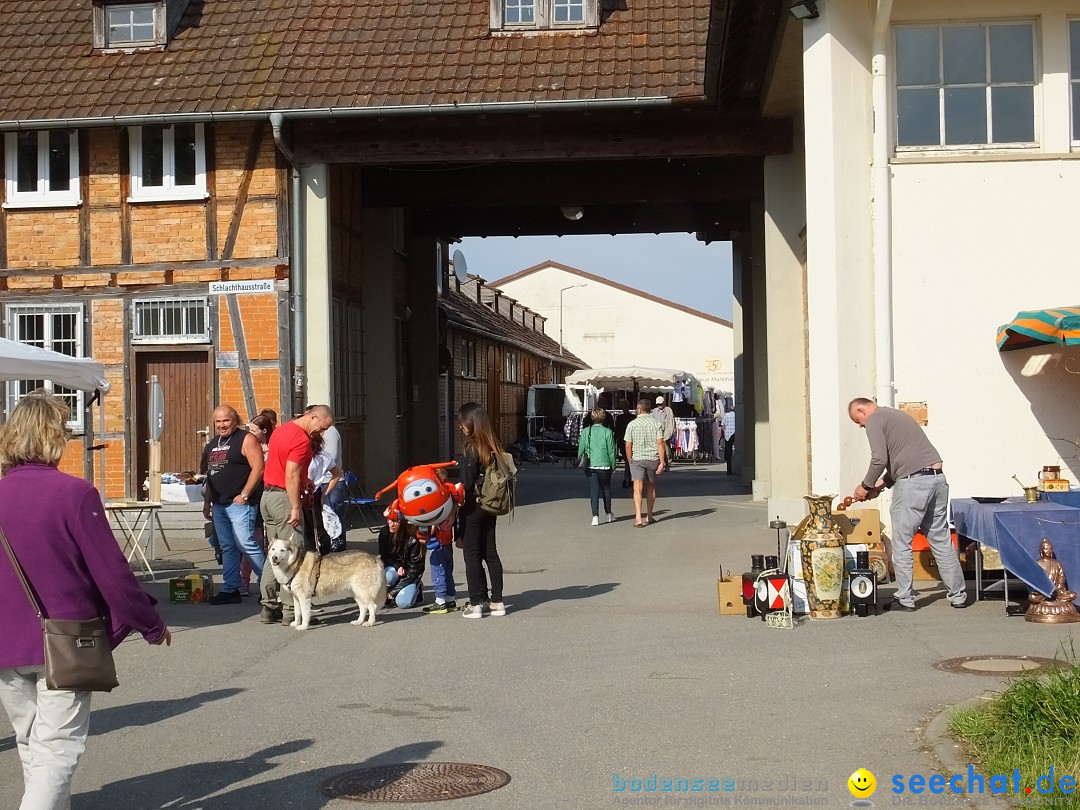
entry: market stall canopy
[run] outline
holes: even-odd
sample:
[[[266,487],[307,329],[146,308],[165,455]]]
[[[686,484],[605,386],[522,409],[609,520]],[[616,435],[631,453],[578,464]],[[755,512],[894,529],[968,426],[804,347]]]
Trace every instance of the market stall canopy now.
[[[108,392],[110,385],[106,379],[103,364],[88,358],[77,358],[6,339],[0,337],[0,381],[35,380],[46,379],[58,385],[88,392],[98,390]]]
[[[567,376],[565,381],[569,384],[589,384],[607,389],[626,390],[638,388],[671,387],[677,382],[697,382],[692,374],[680,370],[640,367],[608,367],[592,369],[580,369]]]
[[[998,329],[997,346],[1000,351],[1006,351],[1036,347],[1041,345],[1054,344],[1065,346],[1080,345],[1080,306],[1069,306],[1058,308],[1019,312],[1011,322]]]

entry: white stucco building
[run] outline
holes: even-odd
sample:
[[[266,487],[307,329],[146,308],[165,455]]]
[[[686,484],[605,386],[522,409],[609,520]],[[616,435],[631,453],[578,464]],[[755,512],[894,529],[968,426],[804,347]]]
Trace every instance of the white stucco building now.
[[[1042,464],[1058,464],[1073,481],[1080,480],[1077,449],[1052,437],[1078,438],[1080,347],[997,352],[996,331],[1019,311],[1080,304],[1080,227],[1080,2],[1069,0],[816,0],[816,17],[800,22],[788,17],[775,51],[764,113],[794,116],[801,130],[793,155],[766,159],[763,221],[735,245],[737,397],[756,427],[742,467],[757,496],[771,500],[769,515],[799,516],[804,492],[848,494],[865,471],[869,453],[865,437],[848,419],[845,406],[853,396],[877,397],[879,403],[914,408],[925,402],[928,435],[943,455],[953,496],[1020,494],[1011,475],[1033,482]]]
[[[695,375],[705,386],[729,392],[734,391],[733,332],[731,322],[563,264],[549,261],[520,271],[489,283],[547,319],[545,326],[547,334],[594,367],[635,365],[686,370]]]

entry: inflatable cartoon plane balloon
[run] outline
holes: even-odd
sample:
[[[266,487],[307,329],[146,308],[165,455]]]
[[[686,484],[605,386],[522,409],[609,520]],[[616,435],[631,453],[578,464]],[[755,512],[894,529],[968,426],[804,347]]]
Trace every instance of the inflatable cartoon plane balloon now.
[[[397,497],[387,510],[388,517],[395,513],[403,520],[427,532],[444,523],[451,517],[456,506],[464,503],[464,487],[459,483],[452,484],[441,480],[435,470],[456,465],[455,461],[415,466],[403,471],[394,483],[376,493],[376,499],[396,487]]]

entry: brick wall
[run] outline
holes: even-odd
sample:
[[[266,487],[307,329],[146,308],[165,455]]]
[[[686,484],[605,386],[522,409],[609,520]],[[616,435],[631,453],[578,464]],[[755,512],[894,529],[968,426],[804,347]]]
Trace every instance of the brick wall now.
[[[167,292],[178,297],[206,295],[206,282],[227,279],[258,279],[275,277],[274,261],[263,267],[144,270],[139,265],[213,260],[208,243],[207,213],[216,210],[217,256],[221,256],[234,218],[254,124],[215,124],[206,142],[215,146],[207,164],[214,167],[213,198],[204,201],[127,203],[122,197],[121,154],[127,139],[121,129],[103,128],[83,131],[88,192],[82,202],[89,225],[89,266],[80,265],[80,208],[2,210],[8,249],[0,255],[0,268],[38,270],[77,268],[77,272],[59,275],[15,275],[0,283],[4,302],[43,304],[55,289],[82,291],[84,298],[74,298],[66,291],[63,303],[82,300],[88,318],[87,351],[106,366],[106,375],[113,388],[105,399],[105,434],[106,450],[107,495],[111,498],[132,497],[139,493],[125,492],[126,471],[133,460],[134,422],[126,411],[130,335],[125,327],[125,312],[133,299]],[[245,207],[240,218],[232,257],[236,259],[272,258],[278,255],[278,161],[270,130],[267,126],[258,147],[256,167],[250,176]],[[257,406],[283,411],[279,389],[277,300],[275,294],[238,296]],[[217,382],[221,399],[245,411],[243,392],[238,370],[219,370]],[[215,332],[218,350],[235,351],[225,300],[221,299]],[[82,475],[82,438],[71,442],[61,467],[72,474]],[[123,217],[129,217],[131,264],[121,270]],[[106,272],[93,272],[100,266],[109,266]],[[94,430],[100,429],[95,411]]]

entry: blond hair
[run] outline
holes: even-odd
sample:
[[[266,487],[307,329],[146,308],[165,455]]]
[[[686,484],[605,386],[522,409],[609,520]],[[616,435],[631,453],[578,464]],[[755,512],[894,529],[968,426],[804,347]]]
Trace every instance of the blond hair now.
[[[24,462],[43,462],[56,465],[62,456],[69,438],[69,432],[66,424],[70,416],[69,406],[64,400],[49,393],[32,393],[20,399],[7,421],[0,429],[0,468],[7,469]]]
[[[605,420],[607,415],[606,410],[600,407],[595,407],[590,413],[591,421],[596,424],[602,424]]]

